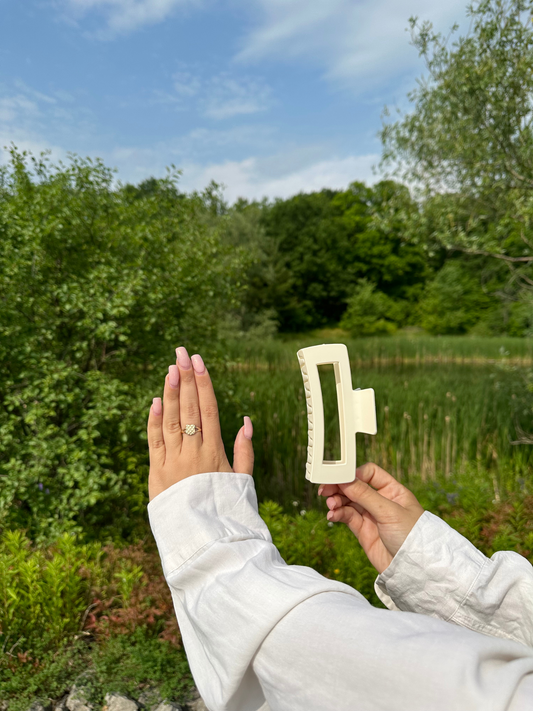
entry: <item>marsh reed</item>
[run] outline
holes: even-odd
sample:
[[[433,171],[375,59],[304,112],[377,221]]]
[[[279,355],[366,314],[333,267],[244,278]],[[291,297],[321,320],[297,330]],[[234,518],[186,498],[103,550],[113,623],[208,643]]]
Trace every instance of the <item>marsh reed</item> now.
[[[379,431],[376,436],[357,435],[358,463],[374,460],[404,482],[453,482],[465,476],[483,477],[490,481],[496,500],[503,491],[533,486],[533,446],[515,444],[520,430],[531,432],[533,428],[533,394],[526,389],[525,374],[530,364],[533,344],[525,339],[446,339],[421,337],[414,339],[366,339],[359,341],[324,338],[313,342],[346,342],[350,355],[353,387],[374,387]],[[232,374],[242,413],[251,415],[255,429],[256,472],[255,477],[259,499],[270,497],[288,506],[294,498],[309,507],[316,498],[316,490],[305,479],[307,423],[302,383],[295,350],[313,343],[296,340],[246,345],[235,360]],[[337,459],[340,453],[336,395],[332,367],[325,366],[321,373],[326,423],[325,459]]]

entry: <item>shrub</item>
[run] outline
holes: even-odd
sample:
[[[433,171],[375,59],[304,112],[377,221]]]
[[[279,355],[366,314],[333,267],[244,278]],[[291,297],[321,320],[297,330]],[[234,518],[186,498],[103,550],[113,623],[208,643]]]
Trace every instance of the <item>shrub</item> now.
[[[353,292],[351,297],[347,300],[348,306],[339,324],[341,328],[347,330],[354,336],[369,336],[383,334],[391,334],[395,332],[398,326],[405,318],[405,307],[403,302],[395,301],[382,292],[377,290],[373,284],[362,278]]]
[[[427,286],[423,297],[419,305],[420,325],[431,334],[461,334],[469,331],[497,305],[492,298],[485,294],[479,281],[464,264],[457,261],[448,261]]]
[[[145,427],[150,398],[161,391],[162,375],[175,358],[174,348],[183,343],[191,348],[206,347],[203,353],[209,366],[223,361],[217,346],[217,322],[240,296],[240,277],[244,263],[241,250],[222,245],[215,228],[207,221],[208,196],[179,194],[176,173],[151,185],[148,191],[113,185],[113,172],[100,163],[73,158],[68,166],[55,166],[13,151],[11,163],[0,171],[0,400],[3,406],[0,412],[0,525],[27,529],[32,539],[52,540],[65,529],[116,539],[128,535],[145,519],[147,458]]]

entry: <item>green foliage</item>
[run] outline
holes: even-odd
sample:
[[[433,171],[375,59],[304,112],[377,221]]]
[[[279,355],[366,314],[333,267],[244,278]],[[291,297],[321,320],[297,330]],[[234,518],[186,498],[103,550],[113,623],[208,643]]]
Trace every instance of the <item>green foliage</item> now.
[[[41,645],[36,644],[34,652],[38,661],[32,655],[27,655],[15,665],[8,666],[3,658],[0,668],[0,695],[3,701],[9,703],[8,711],[26,711],[36,698],[46,702],[50,699],[58,702],[70,688],[76,679],[86,671],[89,661],[87,646],[81,639],[74,640],[66,639],[50,647],[44,630],[42,630],[43,640]]]
[[[0,540],[0,699],[10,701],[10,709],[24,711],[35,697],[57,701],[81,677],[94,702],[100,704],[107,691],[118,691],[138,696],[144,686],[156,685],[166,698],[174,700],[192,683],[168,587],[163,576],[154,543],[116,547],[111,545],[103,547],[96,543],[80,545],[72,534],[63,534],[53,545],[33,546],[22,531],[7,531]]]
[[[138,698],[143,687],[157,687],[163,699],[170,701],[180,701],[193,684],[192,678],[184,650],[176,648],[168,642],[154,637],[141,628],[137,628],[131,634],[114,636],[93,649],[91,674],[87,685],[90,692],[90,699],[97,704],[102,704],[106,693],[117,692]]]
[[[471,270],[468,270],[461,261],[448,261],[427,286],[423,297],[419,305],[420,321],[421,326],[431,334],[460,334],[468,332],[494,308],[494,301],[483,291],[479,282],[472,278]]]
[[[347,330],[353,337],[395,333],[397,324],[405,319],[408,307],[406,302],[400,303],[395,301],[382,292],[376,290],[374,285],[365,280],[360,280],[348,301],[348,307],[339,324],[340,328]]]
[[[0,541],[0,638],[4,654],[9,651],[9,655],[32,652],[36,646],[42,646],[42,635],[45,630],[48,644],[55,645],[79,632],[83,623],[83,614],[89,604],[90,574],[98,560],[99,546],[95,544],[81,546],[76,543],[74,537],[65,532],[50,549],[34,549],[26,536],[20,531],[5,531]],[[85,575],[80,574],[83,567]]]
[[[0,414],[0,525],[27,527],[32,538],[53,538],[64,529],[117,537],[130,534],[146,504],[146,457],[145,424],[151,397],[161,389],[161,375],[174,360],[174,348],[182,342],[193,349],[201,348],[210,366],[223,362],[217,343],[217,325],[221,317],[238,302],[244,260],[241,250],[230,250],[208,221],[211,195],[177,196],[175,173],[150,185],[147,190],[113,186],[113,173],[100,163],[73,157],[69,165],[56,167],[12,150],[11,164],[3,169],[0,187],[0,399],[3,405]]]
[[[54,649],[43,651],[38,650],[38,663],[31,657],[26,657],[16,668],[8,669],[3,668],[0,677],[0,696],[9,703],[9,711],[25,711],[36,698],[47,704],[59,702],[74,684],[82,688],[87,700],[100,708],[107,693],[123,693],[137,700],[143,691],[156,688],[164,699],[171,702],[184,702],[193,683],[185,652],[166,641],[156,638],[143,626],[130,633],[102,639],[98,644],[79,639],[59,642]]]
[[[384,125],[381,135],[384,147],[383,165],[396,167],[392,174],[420,187],[421,210],[405,221],[406,232],[414,242],[431,238],[426,243],[496,259],[499,282],[492,291],[504,305],[524,298],[525,291],[530,306],[533,271],[532,191],[533,183],[533,133],[531,103],[533,92],[533,3],[529,0],[486,0],[469,4],[470,31],[453,42],[434,32],[430,22],[419,24],[416,18],[410,19],[412,40],[426,66],[427,75],[408,96],[413,111]],[[506,332],[518,333],[516,326],[512,325]]]
[[[400,208],[409,213],[417,209],[405,187],[385,180],[371,188],[355,182],[345,191],[324,190],[316,193],[300,194],[290,199],[258,204],[241,201],[229,212],[226,222],[226,237],[233,245],[246,243],[253,257],[253,265],[249,268],[245,315],[241,314],[242,322],[253,323],[254,314],[267,314],[271,322],[277,322],[281,332],[304,330],[328,324],[336,324],[344,311],[346,298],[351,294],[359,279],[365,278],[376,284],[380,290],[395,298],[418,299],[428,273],[427,258],[419,246],[407,243],[403,238]],[[383,229],[374,219],[377,213],[387,211],[390,220]]]

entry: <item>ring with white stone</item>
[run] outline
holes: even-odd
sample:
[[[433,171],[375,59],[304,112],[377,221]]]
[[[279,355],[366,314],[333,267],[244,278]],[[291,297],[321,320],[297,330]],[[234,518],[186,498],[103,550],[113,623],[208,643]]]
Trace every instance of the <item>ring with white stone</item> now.
[[[197,433],[197,432],[201,432],[201,428],[193,424],[189,424],[185,426],[185,428],[181,430],[182,434],[184,433],[191,436]]]

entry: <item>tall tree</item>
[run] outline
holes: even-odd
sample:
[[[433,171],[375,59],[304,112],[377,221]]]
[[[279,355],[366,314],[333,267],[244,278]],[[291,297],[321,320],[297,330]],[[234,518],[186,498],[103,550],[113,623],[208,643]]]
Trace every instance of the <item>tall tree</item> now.
[[[457,34],[457,25],[447,39],[433,31],[431,23],[419,23],[415,17],[410,20],[412,42],[425,62],[427,74],[409,95],[413,111],[392,122],[385,123],[381,133],[384,149],[382,166],[419,188],[425,208],[410,221],[412,235],[431,233],[438,244],[473,255],[489,256],[499,261],[508,277],[500,294],[503,299],[523,301],[533,305],[533,30],[532,22],[533,2],[529,0],[484,0],[469,4],[467,11],[472,23],[468,34],[451,41]]]

